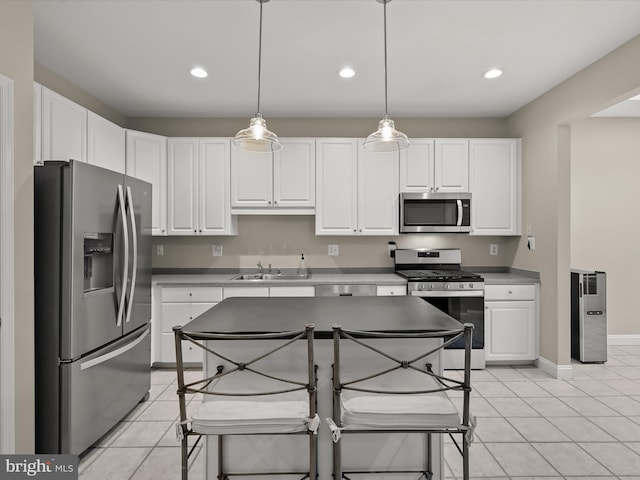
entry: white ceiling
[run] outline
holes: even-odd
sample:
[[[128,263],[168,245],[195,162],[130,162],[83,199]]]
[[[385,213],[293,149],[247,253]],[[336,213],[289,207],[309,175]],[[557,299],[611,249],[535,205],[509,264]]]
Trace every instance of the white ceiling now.
[[[387,5],[389,114],[393,117],[502,117],[508,115],[640,33],[640,0],[395,0]],[[256,112],[259,6],[255,0],[35,0],[35,60],[127,116],[210,117],[248,117]],[[379,117],[384,111],[383,5],[374,0],[273,0],[263,5],[263,38],[261,112],[266,117]],[[506,73],[498,80],[486,81],[481,73],[493,66],[503,67]],[[189,76],[189,68],[198,64],[207,68],[210,76],[202,81]],[[336,73],[343,65],[351,65],[357,72],[355,77],[344,81]]]

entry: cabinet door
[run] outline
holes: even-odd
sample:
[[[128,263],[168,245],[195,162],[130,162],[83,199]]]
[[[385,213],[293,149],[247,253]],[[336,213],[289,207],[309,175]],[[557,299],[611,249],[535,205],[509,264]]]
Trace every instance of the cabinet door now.
[[[197,195],[198,161],[198,138],[168,138],[168,144],[168,216],[168,235],[194,235],[198,233]]]
[[[358,155],[356,139],[342,138],[322,138],[316,140],[316,217],[316,235],[354,235],[357,230],[357,161]]]
[[[401,152],[400,161],[400,191],[405,192],[430,192],[434,190],[434,139],[415,139],[411,138],[411,148]]]
[[[198,225],[199,233],[213,235],[227,235],[236,234],[236,224],[232,220],[230,209],[230,150],[231,142],[229,138],[203,138],[199,139],[198,198],[199,202],[198,209],[199,214]]]
[[[43,86],[35,82],[33,83],[33,109],[34,121],[33,144],[33,148],[34,164],[38,165],[42,163],[42,92]]]
[[[247,152],[232,146],[231,167],[231,207],[272,207],[273,198],[272,194],[273,174],[273,153]]]
[[[440,192],[469,192],[469,139],[435,139],[434,171],[435,191]]]
[[[151,183],[153,187],[152,192],[152,235],[166,235],[167,180],[166,137],[130,130],[126,130],[126,174]]]
[[[125,134],[125,130],[119,126],[88,110],[87,138],[88,146],[87,161],[88,163],[121,173],[125,173],[126,145]]]
[[[282,138],[283,149],[275,154],[273,164],[273,202],[276,207],[315,207],[315,138]]]
[[[494,302],[485,302],[485,333],[486,361],[505,361],[534,360],[536,355],[535,348],[536,343],[535,320],[535,301],[503,301]]]
[[[43,117],[42,140],[43,160],[68,160],[73,159],[86,162],[87,142],[87,109],[56,93],[42,86],[42,113]]]
[[[399,195],[399,157],[398,152],[372,152],[362,149],[363,140],[359,140],[358,145],[358,234],[369,235],[398,235],[399,223],[398,217],[399,213],[398,199]]]
[[[520,141],[516,139],[471,139],[470,144],[470,190],[472,194],[471,221],[473,235],[520,235]]]

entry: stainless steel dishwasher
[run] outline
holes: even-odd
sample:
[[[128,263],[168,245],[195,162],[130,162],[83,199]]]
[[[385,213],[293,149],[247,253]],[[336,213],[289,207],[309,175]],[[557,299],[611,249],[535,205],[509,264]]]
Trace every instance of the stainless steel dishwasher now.
[[[319,297],[324,296],[377,296],[377,289],[376,285],[364,284],[324,284],[322,285],[316,285],[315,290],[315,295]]]

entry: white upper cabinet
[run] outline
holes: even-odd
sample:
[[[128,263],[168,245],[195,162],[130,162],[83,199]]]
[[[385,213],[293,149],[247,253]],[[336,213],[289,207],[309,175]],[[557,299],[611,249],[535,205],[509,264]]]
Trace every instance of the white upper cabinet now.
[[[412,138],[410,148],[401,152],[400,165],[400,190],[403,192],[430,192],[434,191],[435,184],[434,179],[434,139],[416,139]]]
[[[88,110],[87,137],[88,149],[87,162],[98,166],[122,173],[125,173],[126,146],[125,129]]]
[[[343,138],[321,138],[316,142],[317,160],[316,178],[317,182],[316,226],[316,235],[396,235],[398,231],[398,216],[399,168],[397,152],[381,153],[368,152],[362,149],[362,140]]]
[[[469,192],[469,139],[435,139],[434,171],[435,189],[436,192]]]
[[[400,191],[405,192],[468,192],[469,186],[469,139],[443,139],[411,138],[411,148],[400,153]]]
[[[236,235],[236,225],[231,216],[228,197],[230,178],[230,138],[189,138],[168,138],[168,235]]]
[[[86,162],[87,158],[87,109],[45,87],[42,87],[42,160],[68,160],[73,159]]]
[[[126,130],[126,174],[143,180],[152,184],[152,235],[166,235],[167,203],[167,166],[166,147],[167,141],[166,137],[132,130]]]
[[[357,185],[358,193],[358,234],[369,235],[397,235],[399,231],[399,159],[398,152],[387,152],[381,153],[367,151],[362,147],[364,140],[358,140],[358,181]]]
[[[209,235],[237,235],[237,217],[232,217],[230,207],[230,138],[200,138],[199,143],[198,174],[198,233]]]
[[[315,221],[316,221],[316,235],[354,235],[357,231],[358,198],[357,193],[357,153],[357,140],[349,138],[323,138],[316,141],[316,189],[317,197]]]
[[[232,146],[231,163],[231,205],[234,214],[313,214],[315,205],[315,138],[280,138],[283,150],[273,153],[265,153],[247,152]]]
[[[520,210],[520,183],[520,139],[470,139],[470,190],[472,194],[471,219],[472,235],[520,235],[521,231]]]

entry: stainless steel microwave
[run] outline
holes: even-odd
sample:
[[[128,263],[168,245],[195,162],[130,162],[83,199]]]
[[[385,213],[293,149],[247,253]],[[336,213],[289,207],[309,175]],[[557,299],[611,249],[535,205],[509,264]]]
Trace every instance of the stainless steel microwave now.
[[[471,209],[471,193],[400,193],[400,233],[463,233],[471,231],[470,213]]]

